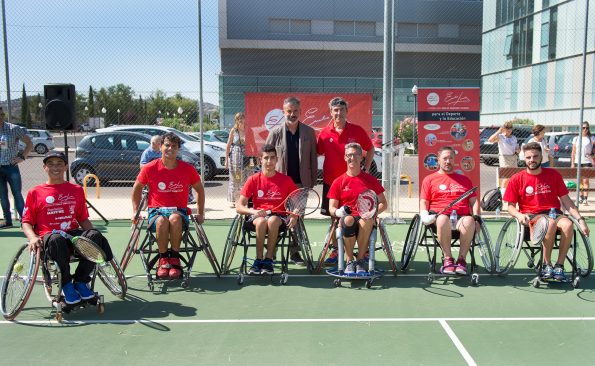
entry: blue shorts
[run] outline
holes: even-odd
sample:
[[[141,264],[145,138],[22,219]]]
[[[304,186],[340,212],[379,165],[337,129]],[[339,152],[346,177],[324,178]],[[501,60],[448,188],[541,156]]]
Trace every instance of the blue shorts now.
[[[161,216],[168,218],[174,213],[180,214],[184,220],[185,227],[188,227],[189,223],[189,216],[188,208],[164,207],[154,207],[148,209],[148,221],[149,225],[148,230],[155,232],[156,226],[156,222],[160,215]]]

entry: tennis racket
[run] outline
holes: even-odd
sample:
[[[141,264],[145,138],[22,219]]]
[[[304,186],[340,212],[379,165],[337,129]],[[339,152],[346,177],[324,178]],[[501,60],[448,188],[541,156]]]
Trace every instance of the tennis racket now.
[[[479,187],[475,186],[458,197],[437,213],[436,215],[438,215],[442,214],[449,209],[458,203],[462,201],[470,196],[475,192],[476,192],[478,188]]]
[[[65,232],[61,230],[53,230],[51,234],[58,234],[70,241],[73,245],[75,249],[81,256],[90,261],[99,264],[105,263],[105,254],[101,248],[97,244],[91,240],[85,237],[79,236],[72,236]]]
[[[309,215],[317,210],[320,204],[320,197],[316,191],[310,188],[300,188],[290,193],[281,204],[272,209],[267,210],[268,216],[274,212],[289,214],[295,214],[301,216]]]
[[[529,222],[530,236],[531,243],[536,246],[540,244],[543,240],[548,230],[549,221],[547,216],[542,214],[533,216]]]
[[[369,219],[375,217],[378,207],[378,198],[376,194],[373,190],[369,189],[359,194],[356,202],[357,210],[361,218],[365,219]]]

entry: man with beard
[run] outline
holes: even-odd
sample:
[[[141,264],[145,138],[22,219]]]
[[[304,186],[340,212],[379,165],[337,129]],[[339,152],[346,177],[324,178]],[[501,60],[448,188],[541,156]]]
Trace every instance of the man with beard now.
[[[568,191],[559,172],[553,169],[541,167],[542,153],[540,144],[532,141],[523,147],[524,157],[527,168],[511,177],[506,191],[503,200],[508,202],[508,211],[510,215],[516,217],[522,224],[527,225],[534,214],[548,214],[553,207],[558,214],[556,219],[548,218],[549,222],[548,229],[542,244],[544,249],[541,277],[545,279],[554,279],[561,282],[566,280],[563,264],[567,254],[573,234],[573,222],[561,213],[561,205],[567,209],[568,213],[578,220],[581,230],[588,236],[589,230],[584,219],[568,195]],[[551,257],[557,230],[560,230],[560,237],[558,257],[556,263],[552,266]]]
[[[298,188],[307,187],[312,189],[317,182],[317,154],[316,137],[314,129],[306,124],[302,123],[299,119],[301,110],[300,107],[300,100],[295,97],[288,97],[283,102],[283,111],[285,119],[285,123],[278,126],[271,130],[266,140],[266,144],[272,145],[276,148],[277,156],[276,171],[287,175],[291,178]],[[304,261],[301,257],[298,244],[292,240],[288,247],[291,262],[295,264],[303,265]]]
[[[471,180],[467,177],[454,171],[455,163],[455,152],[452,147],[446,146],[439,149],[437,154],[439,167],[438,171],[425,177],[422,184],[420,198],[420,217],[423,225],[432,225],[431,229],[437,233],[438,240],[443,252],[443,264],[441,271],[445,274],[456,274],[467,275],[466,257],[470,247],[476,228],[475,220],[471,214],[480,215],[479,201],[476,195],[471,195],[439,215],[434,214],[440,211],[454,200],[473,187]],[[452,256],[451,247],[452,230],[459,231],[460,250],[456,264]],[[458,218],[455,226],[451,226],[450,215],[455,210]]]

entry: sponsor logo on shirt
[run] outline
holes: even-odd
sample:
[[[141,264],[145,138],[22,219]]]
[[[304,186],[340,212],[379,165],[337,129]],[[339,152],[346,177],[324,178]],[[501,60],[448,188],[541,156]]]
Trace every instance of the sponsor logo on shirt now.
[[[265,195],[265,199],[269,200],[273,200],[278,199],[281,197],[281,193],[277,191],[268,190]]]
[[[527,186],[525,190],[526,194],[529,195],[548,194],[552,192],[551,188],[547,183],[543,183],[539,182],[541,183],[537,183],[535,187],[531,186]]]
[[[159,182],[157,186],[158,186],[159,191],[164,192],[178,192],[182,191],[184,185],[178,182],[171,181],[167,184],[163,182]]]

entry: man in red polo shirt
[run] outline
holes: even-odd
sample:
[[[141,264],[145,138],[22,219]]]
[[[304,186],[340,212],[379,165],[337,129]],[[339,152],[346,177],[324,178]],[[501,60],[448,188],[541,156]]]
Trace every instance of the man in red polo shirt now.
[[[443,264],[441,271],[445,274],[467,274],[467,264],[465,259],[470,247],[476,228],[475,221],[471,214],[480,215],[480,207],[476,195],[472,195],[458,203],[438,216],[429,212],[439,212],[458,197],[473,187],[471,180],[467,177],[455,172],[455,150],[448,145],[439,149],[437,155],[440,170],[425,177],[422,183],[420,198],[420,217],[423,224],[428,225],[435,224],[435,229],[443,254]],[[452,256],[451,246],[452,230],[458,230],[460,234],[460,247],[459,254],[456,264]],[[454,229],[449,217],[454,210],[457,215],[457,221]]]
[[[524,157],[527,169],[512,176],[509,181],[503,198],[508,204],[508,211],[510,215],[515,217],[523,224],[527,225],[530,220],[530,215],[539,214],[548,214],[553,207],[559,215],[555,220],[549,218],[548,230],[543,241],[544,252],[543,257],[544,261],[541,273],[541,278],[562,281],[566,279],[563,266],[573,235],[573,222],[561,213],[561,204],[567,209],[569,214],[578,220],[581,230],[588,236],[589,230],[584,219],[568,195],[568,191],[559,172],[553,169],[541,167],[542,157],[542,152],[540,144],[532,141],[523,147]],[[551,265],[551,257],[557,229],[561,232],[558,256],[555,266]],[[516,206],[518,202],[518,210]]]
[[[199,174],[193,166],[177,159],[177,155],[182,143],[181,139],[173,133],[169,132],[161,136],[161,158],[154,160],[142,167],[133,187],[132,199],[133,213],[136,213],[141,200],[142,189],[146,184],[149,188],[148,199],[150,229],[156,232],[159,257],[157,272],[157,277],[163,279],[176,279],[181,276],[182,272],[179,254],[181,245],[184,226],[190,224],[188,215],[192,212],[187,206],[188,191],[190,186],[197,191],[197,213],[196,218],[200,224],[204,221],[205,198],[204,191]],[[168,252],[168,244],[171,244],[171,252]]]
[[[331,122],[320,132],[317,142],[317,154],[325,156],[323,167],[323,189],[321,209],[321,214],[330,216],[329,207],[329,198],[327,197],[330,187],[335,179],[345,173],[347,169],[347,164],[344,158],[345,145],[355,142],[359,144],[366,153],[365,158],[364,171],[369,172],[374,156],[374,148],[369,135],[361,126],[351,123],[347,121],[348,105],[346,101],[340,97],[334,97],[329,103],[332,124]],[[337,254],[334,249],[325,263],[334,265],[337,261]],[[335,236],[331,235],[334,243],[335,241]]]

